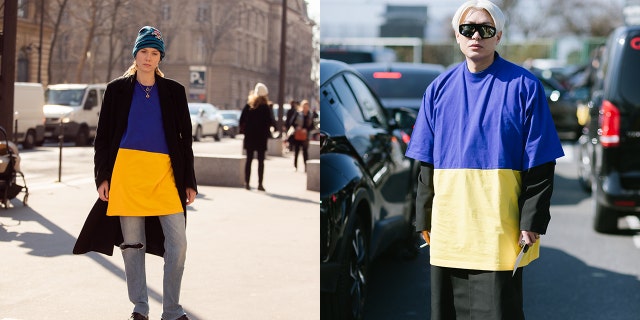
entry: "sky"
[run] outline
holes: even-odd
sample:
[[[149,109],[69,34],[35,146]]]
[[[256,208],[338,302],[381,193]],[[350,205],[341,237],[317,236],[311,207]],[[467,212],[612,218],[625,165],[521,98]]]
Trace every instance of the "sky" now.
[[[306,0],[307,4],[308,2],[308,8],[307,6],[309,17],[313,20],[319,23],[320,13],[320,0]]]

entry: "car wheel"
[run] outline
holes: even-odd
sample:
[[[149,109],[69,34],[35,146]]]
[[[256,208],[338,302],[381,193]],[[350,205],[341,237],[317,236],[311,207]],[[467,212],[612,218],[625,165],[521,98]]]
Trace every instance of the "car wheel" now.
[[[578,181],[583,190],[589,193],[592,192],[593,177],[592,174],[592,165],[591,156],[588,149],[588,137],[584,136],[579,139],[579,143],[578,166]]]
[[[344,235],[348,238],[346,245],[346,251],[341,266],[336,290],[334,294],[321,294],[321,319],[344,320],[359,320],[363,319],[363,313],[367,282],[368,260],[368,244],[366,232],[361,221],[358,217],[354,217],[355,220],[349,233]]]
[[[224,133],[222,127],[220,126],[218,126],[216,133],[214,136],[214,140],[216,141],[220,141]]]
[[[197,141],[201,141],[203,136],[202,135],[202,127],[198,125],[196,128],[196,130],[194,136],[194,140]]]
[[[618,215],[612,210],[605,207],[597,201],[597,195],[598,189],[596,185],[591,188],[594,190],[592,197],[594,205],[594,230],[601,233],[615,233],[618,229]]]
[[[32,130],[28,130],[22,143],[23,148],[26,149],[32,149],[35,145],[36,141],[35,132]]]

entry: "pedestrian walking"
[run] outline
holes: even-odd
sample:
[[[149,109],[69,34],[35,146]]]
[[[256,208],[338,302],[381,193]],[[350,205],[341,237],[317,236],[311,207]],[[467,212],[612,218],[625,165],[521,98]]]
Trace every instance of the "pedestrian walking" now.
[[[539,257],[539,236],[545,234],[550,220],[550,207],[556,159],[564,155],[551,117],[544,90],[539,80],[527,70],[504,59],[497,53],[496,48],[502,38],[505,18],[499,7],[487,0],[473,0],[464,3],[457,10],[452,20],[455,37],[466,60],[441,75],[427,87],[406,154],[421,163],[416,204],[416,228],[430,245],[431,283],[431,319],[523,319],[522,267]]]
[[[284,126],[283,131],[287,137],[286,142],[287,148],[289,151],[293,151],[295,141],[294,140],[294,135],[289,132],[291,127],[293,126],[293,121],[295,120],[297,112],[299,111],[300,102],[296,100],[290,100],[290,108],[287,112]]]
[[[298,156],[301,150],[302,151],[305,170],[306,173],[306,163],[308,159],[309,137],[310,132],[314,129],[314,115],[310,110],[310,104],[308,100],[302,100],[300,103],[300,107],[291,122],[291,124],[294,128],[294,132],[292,133],[293,139],[290,139],[294,147],[294,168],[297,172],[298,166]]]
[[[254,153],[257,154],[258,168],[258,190],[262,191],[266,191],[263,184],[264,174],[264,162],[268,139],[272,137],[271,128],[275,130],[276,126],[270,102],[268,98],[268,87],[262,83],[257,83],[253,91],[249,94],[247,103],[241,113],[239,124],[242,133],[244,133],[243,147],[246,151],[245,178],[245,188],[251,191],[250,184],[251,170]]]
[[[99,197],[89,214],[73,250],[75,255],[94,251],[112,256],[113,246],[119,246],[123,255],[129,299],[134,305],[130,320],[148,320],[149,308],[145,269],[145,252],[164,257],[163,304],[162,320],[184,320],[188,318],[179,300],[186,255],[186,206],[193,202],[197,193],[192,146],[191,125],[185,89],[181,84],[165,77],[158,67],[165,54],[165,45],[161,32],[154,27],[146,26],[139,30],[132,52],[135,61],[123,76],[110,82],[104,94],[95,141],[94,172]]]

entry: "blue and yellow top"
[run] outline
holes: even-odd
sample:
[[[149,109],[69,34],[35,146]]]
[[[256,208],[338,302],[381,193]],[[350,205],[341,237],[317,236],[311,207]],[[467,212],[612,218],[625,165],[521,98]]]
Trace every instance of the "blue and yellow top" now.
[[[406,155],[419,161],[434,164],[433,177],[434,194],[431,219],[431,264],[443,267],[495,271],[512,269],[518,252],[519,224],[520,215],[518,202],[522,185],[522,172],[539,165],[554,161],[563,154],[542,86],[535,76],[522,68],[503,59],[497,53],[494,63],[487,69],[478,73],[470,73],[465,62],[438,77],[426,90]],[[539,256],[539,246],[537,242],[524,257],[521,265],[526,265]]]
[[[127,128],[121,140],[112,175],[107,212],[107,216],[155,216],[182,213],[183,209],[176,187],[164,131],[159,99],[156,86],[152,88],[148,99],[139,82],[135,87],[129,115]]]

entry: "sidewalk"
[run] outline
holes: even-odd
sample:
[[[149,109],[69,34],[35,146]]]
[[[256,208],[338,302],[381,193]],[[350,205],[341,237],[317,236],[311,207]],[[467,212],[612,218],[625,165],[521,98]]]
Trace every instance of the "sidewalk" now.
[[[187,231],[189,246],[181,300],[191,319],[319,319],[319,267],[317,251],[319,247],[319,193],[306,190],[306,174],[293,171],[291,156],[269,157],[265,164],[265,192],[256,191],[257,162],[253,166],[252,189],[199,186],[199,194],[194,204],[188,208]],[[93,253],[77,256],[70,253],[88,212],[96,198],[92,175],[92,150],[88,148],[67,148],[63,153],[68,174],[57,184],[57,152],[55,148],[41,148],[33,152],[21,152],[23,170],[31,191],[27,208],[20,201],[12,200],[15,207],[8,210],[0,209],[0,255],[3,261],[0,265],[0,319],[36,320],[53,319],[127,319],[132,309],[127,297],[121,253],[115,249],[112,257]],[[159,319],[161,312],[162,278],[162,258],[147,255],[147,276],[151,309],[150,319]],[[193,145],[201,153],[204,145]]]

